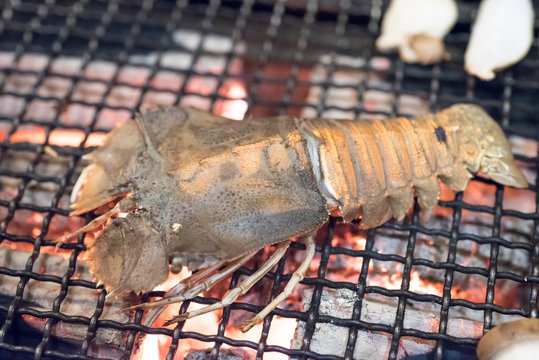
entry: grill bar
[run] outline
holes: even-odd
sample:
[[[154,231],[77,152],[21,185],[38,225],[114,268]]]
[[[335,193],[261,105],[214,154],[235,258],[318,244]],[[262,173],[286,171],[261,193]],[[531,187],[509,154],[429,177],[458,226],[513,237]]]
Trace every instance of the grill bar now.
[[[445,273],[442,304],[441,309],[439,331],[440,334],[446,334],[447,330],[447,323],[449,314],[449,310],[451,298],[451,291],[454,273],[453,269],[448,268]],[[459,225],[461,218],[461,210],[457,208],[453,210],[453,211],[449,245],[448,248],[447,263],[454,265],[456,260],[457,243],[458,239]],[[443,358],[444,343],[439,341],[437,343],[435,357],[439,359]],[[456,199],[458,201],[462,201],[462,194],[457,194]]]
[[[257,340],[246,340],[232,335],[238,312],[256,313],[262,307],[242,299],[224,310],[213,334],[198,332],[182,322],[173,329],[142,327],[143,311],[134,312],[126,323],[108,318],[106,293],[89,278],[79,278],[77,270],[86,249],[83,235],[74,243],[62,245],[65,266],[53,274],[37,268],[42,257],[49,255],[59,219],[68,216],[67,199],[93,134],[108,132],[114,124],[102,120],[116,116],[124,121],[141,108],[152,104],[151,95],[168,103],[186,105],[198,100],[210,111],[219,112],[221,104],[240,100],[248,106],[244,116],[300,115],[310,110],[320,117],[331,111],[350,114],[356,118],[367,116],[415,116],[417,111],[405,103],[411,98],[425,111],[434,111],[457,102],[478,103],[499,120],[505,132],[515,138],[516,158],[537,179],[539,129],[533,117],[539,109],[534,97],[539,87],[537,69],[537,38],[529,55],[522,62],[499,74],[493,82],[480,82],[462,70],[463,55],[478,2],[461,2],[459,22],[446,40],[452,59],[431,67],[404,64],[395,54],[381,54],[373,47],[388,0],[337,1],[288,0],[208,0],[147,0],[135,3],[125,0],[103,1],[0,1],[0,135],[0,249],[26,246],[27,256],[23,268],[0,263],[0,278],[18,281],[6,300],[0,299],[0,355],[39,359],[102,359],[137,356],[143,334],[163,335],[171,341],[162,355],[170,359],[181,356],[185,342],[192,341],[208,349],[208,359],[218,359],[229,350],[254,360],[279,355],[296,359],[354,359],[365,333],[380,335],[387,339],[385,357],[396,360],[408,354],[407,340],[422,341],[437,360],[473,352],[479,335],[456,335],[452,329],[460,313],[474,314],[481,333],[513,317],[537,317],[539,282],[538,195],[536,182],[528,190],[531,206],[516,207],[510,202],[515,193],[480,177],[473,180],[479,189],[492,189],[492,202],[470,197],[469,191],[439,201],[446,214],[426,223],[420,221],[417,207],[407,222],[392,222],[364,233],[364,248],[349,247],[338,242],[345,225],[336,217],[320,232],[317,250],[320,266],[302,281],[299,292],[313,290],[305,310],[298,304],[283,305],[264,320]],[[270,286],[261,286],[261,298],[273,299],[290,277],[290,270],[306,248],[299,242],[293,242],[292,247],[265,280]],[[342,351],[334,354],[315,351],[318,333],[323,324],[346,329]],[[305,328],[298,347],[274,343],[271,336],[283,318],[297,320]],[[327,314],[322,300],[330,290],[354,292],[349,318]],[[95,290],[95,310],[85,315],[64,312],[70,293],[79,289]],[[37,283],[55,284],[58,289],[49,308],[37,307],[27,300]],[[392,323],[369,320],[366,306],[375,299],[396,304]],[[439,275],[440,293],[420,292],[413,283],[418,267]],[[410,325],[407,316],[426,304],[432,306],[435,324],[430,330]],[[484,291],[478,301],[453,294],[465,276],[475,280]],[[400,270],[401,281],[395,287],[373,283],[372,276],[383,267]],[[111,352],[99,353],[104,329],[124,333],[125,341]],[[62,324],[85,326],[81,341],[67,344],[57,337]],[[345,259],[347,266],[362,262],[352,281],[336,279],[335,258]],[[79,131],[82,140],[76,146],[56,144],[55,131]],[[511,283],[522,293],[512,304],[502,303],[499,298],[502,283]],[[23,326],[41,321],[35,337],[24,342],[19,335]],[[20,141],[20,132],[27,128],[42,131],[43,141]],[[236,271],[227,287],[232,288],[255,271],[249,266]],[[389,231],[401,240],[402,250],[380,248]],[[190,303],[211,304],[218,300],[211,292],[183,304],[179,312],[185,312]],[[46,203],[40,202],[35,189],[48,183],[55,186]],[[523,254],[526,263],[521,270],[507,264],[507,254]],[[424,257],[422,248],[446,243],[439,258]],[[79,121],[69,110],[74,105],[93,112],[87,121]],[[38,104],[54,104],[46,121],[32,107]],[[80,61],[76,71],[63,71],[60,66],[66,58]],[[230,82],[243,85],[246,94],[238,96],[225,90]],[[37,228],[21,220],[21,211],[39,216]],[[43,91],[53,78],[66,84],[64,90]],[[81,87],[100,89],[97,98],[79,96]],[[49,171],[44,164],[63,160],[61,171]],[[337,95],[353,98],[352,106],[333,101]],[[484,263],[462,261],[467,250],[469,259],[485,254]],[[175,81],[174,86],[159,83],[165,74]],[[100,66],[108,66],[107,75],[91,73]],[[483,250],[473,256],[466,243]],[[215,40],[227,43],[222,48],[207,44]],[[343,82],[343,72],[358,76]],[[129,79],[125,74],[132,69],[138,80]],[[20,166],[13,159],[29,156]],[[424,238],[432,238],[435,245],[425,245]],[[51,160],[49,147],[59,155]],[[315,97],[306,96],[318,88]],[[474,216],[484,222],[476,225]]]

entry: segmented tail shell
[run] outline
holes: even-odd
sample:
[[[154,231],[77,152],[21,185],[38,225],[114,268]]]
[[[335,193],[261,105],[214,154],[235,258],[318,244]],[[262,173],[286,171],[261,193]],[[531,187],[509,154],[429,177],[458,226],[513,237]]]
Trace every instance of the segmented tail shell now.
[[[438,178],[455,191],[463,191],[474,172],[483,171],[501,183],[517,187],[527,187],[527,183],[521,172],[515,166],[509,145],[501,129],[481,108],[471,105],[456,105],[437,114],[427,115],[414,119],[399,118],[384,120],[379,119],[358,121],[307,119],[296,120],[296,125],[307,141],[310,157],[320,190],[329,207],[338,207],[345,221],[349,221],[362,215],[361,225],[366,228],[378,226],[391,218],[402,219],[410,209],[415,195],[421,207],[429,210],[437,204],[440,192]],[[502,167],[489,167],[485,165],[494,157]],[[499,177],[500,171],[506,175]]]

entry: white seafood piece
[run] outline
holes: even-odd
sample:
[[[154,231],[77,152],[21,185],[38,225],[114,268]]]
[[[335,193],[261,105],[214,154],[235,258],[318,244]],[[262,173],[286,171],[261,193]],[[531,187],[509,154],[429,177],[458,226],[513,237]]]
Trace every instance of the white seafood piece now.
[[[537,354],[539,350],[539,319],[533,318],[519,320],[505,323],[495,327],[486,333],[481,339],[478,344],[477,353],[479,360],[508,360],[517,359],[522,360],[533,359],[537,359]]]
[[[444,37],[453,27],[457,19],[457,6],[454,0],[392,0],[383,20],[381,36],[376,40],[376,47],[382,51],[399,49],[401,58],[406,62],[426,64],[437,63],[446,57],[443,41]]]
[[[492,80],[495,76],[494,71],[505,68],[521,60],[528,52],[533,41],[534,13],[532,2],[528,0],[483,0],[480,6],[476,21],[472,29],[471,37],[465,55],[465,69],[471,74],[485,80]]]

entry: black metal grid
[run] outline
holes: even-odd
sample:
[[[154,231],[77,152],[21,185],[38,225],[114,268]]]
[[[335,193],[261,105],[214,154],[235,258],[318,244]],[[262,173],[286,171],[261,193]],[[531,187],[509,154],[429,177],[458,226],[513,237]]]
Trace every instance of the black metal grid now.
[[[74,278],[75,268],[85,247],[81,237],[77,243],[63,245],[70,253],[67,270],[61,275],[44,275],[33,270],[34,264],[44,248],[55,246],[47,237],[54,216],[69,214],[62,200],[71,189],[79,168],[80,157],[88,150],[83,146],[91,133],[111,130],[99,128],[99,113],[107,109],[134,113],[148,92],[171,93],[179,104],[188,94],[209,100],[209,110],[228,98],[218,90],[230,78],[247,83],[248,115],[296,114],[308,106],[320,114],[329,109],[350,111],[359,116],[371,113],[385,116],[406,115],[399,102],[403,95],[414,95],[426,100],[431,111],[459,102],[472,102],[483,106],[499,121],[508,135],[517,135],[536,141],[538,127],[534,116],[539,110],[536,95],[539,88],[537,25],[536,21],[534,45],[526,58],[517,65],[499,74],[494,81],[486,83],[469,76],[462,69],[463,55],[478,2],[461,1],[459,22],[446,40],[452,60],[431,67],[403,64],[396,55],[379,54],[373,47],[387,1],[375,0],[322,2],[304,0],[276,1],[142,1],[136,4],[130,1],[49,0],[45,1],[0,1],[0,51],[12,53],[13,61],[1,68],[0,97],[10,96],[23,102],[22,110],[15,116],[1,116],[0,121],[7,129],[5,139],[0,145],[0,164],[12,153],[30,153],[34,155],[23,172],[1,165],[0,176],[18,181],[15,197],[0,200],[3,218],[0,227],[2,241],[31,244],[32,248],[24,270],[0,266],[0,276],[20,279],[14,296],[0,305],[5,320],[0,328],[0,350],[7,356],[26,358],[90,359],[89,351],[99,329],[110,328],[125,331],[126,341],[118,356],[129,357],[133,351],[137,334],[165,334],[173,339],[167,358],[173,358],[179,341],[189,338],[215,344],[209,357],[216,360],[222,343],[234,348],[254,349],[259,359],[267,352],[277,352],[298,358],[337,359],[353,357],[358,331],[367,330],[391,335],[389,359],[397,358],[400,340],[405,337],[433,340],[435,345],[434,357],[438,359],[456,349],[472,355],[477,339],[447,335],[450,308],[457,306],[482,311],[485,332],[493,325],[493,313],[536,317],[539,285],[539,238],[537,234],[539,215],[536,184],[530,186],[535,207],[532,212],[504,209],[504,188],[483,179],[478,180],[495,188],[494,205],[488,206],[463,201],[463,193],[439,204],[451,211],[449,228],[422,226],[416,209],[409,224],[389,223],[383,227],[399,231],[407,237],[405,254],[385,253],[375,250],[378,229],[368,231],[365,250],[356,251],[332,245],[333,231],[340,226],[338,218],[331,220],[323,243],[319,245],[320,265],[316,276],[307,278],[301,283],[313,289],[309,311],[276,309],[274,315],[296,318],[306,323],[306,335],[299,350],[266,344],[273,317],[265,319],[259,344],[225,337],[231,309],[256,312],[260,307],[239,301],[224,311],[217,334],[211,335],[183,331],[181,324],[173,330],[161,328],[149,329],[141,326],[142,313],[138,312],[129,324],[100,319],[105,301],[105,292],[100,290],[95,311],[91,317],[65,315],[60,309],[70,287],[96,288],[94,282]],[[230,37],[233,46],[225,55],[224,72],[199,72],[194,65],[202,57],[216,54],[200,42],[193,48],[185,48],[172,42],[171,35],[176,28],[199,31],[202,40],[214,33]],[[115,85],[121,84],[120,68],[131,63],[131,55],[155,53],[158,59],[150,65],[136,64],[137,68],[146,68],[150,73],[143,85],[123,84],[140,91],[137,102],[131,106],[110,105],[106,100]],[[51,135],[56,128],[82,130],[83,140],[79,147],[51,146],[65,161],[67,170],[58,176],[43,175],[37,170],[46,155]],[[310,351],[311,338],[317,324],[330,323],[350,329],[344,358]],[[358,294],[351,319],[343,319],[319,314],[322,290],[345,288]],[[366,293],[399,299],[394,325],[385,325],[361,320],[362,303]],[[440,304],[438,332],[427,332],[403,326],[406,309],[410,301]],[[409,291],[411,270],[416,265],[444,271],[443,297]],[[400,290],[368,285],[369,262],[374,261],[403,263],[403,278]],[[29,280],[57,283],[61,287],[51,309],[36,310],[24,303],[22,297]],[[450,298],[453,281],[457,274],[475,274],[486,282],[486,297],[481,303]],[[335,282],[327,279],[329,257],[336,254],[364,259],[356,282]],[[364,75],[359,83],[344,86],[330,82],[340,55],[364,58],[365,62],[360,68]],[[87,325],[86,337],[69,352],[54,345],[51,330],[59,322]],[[494,303],[495,282],[507,278],[527,287],[521,307],[507,308]],[[456,262],[458,244],[467,240],[490,246],[490,258],[485,267],[464,266]],[[444,261],[433,261],[413,255],[419,235],[434,236],[450,241]],[[13,234],[8,230],[17,210],[23,209],[43,215],[40,234],[35,236]],[[498,271],[498,256],[502,249],[520,249],[528,254],[527,273]],[[461,231],[462,211],[492,215],[489,236]],[[56,184],[56,191],[47,207],[22,201],[32,182]],[[18,322],[24,315],[46,320],[39,341],[29,345],[20,338]],[[346,109],[325,102],[329,88],[351,87],[357,91],[357,104]],[[90,122],[84,125],[67,123],[62,116],[63,107],[71,104],[93,107],[96,111]],[[507,240],[501,231],[508,216],[534,223],[521,242]],[[95,60],[106,60],[117,64],[116,70],[108,80],[87,79],[84,70]],[[43,96],[38,89],[51,76],[68,79],[70,85],[65,98]],[[45,135],[42,143],[11,143],[10,138],[24,125],[42,126]],[[51,101],[57,104],[53,120],[45,122],[26,116],[33,100]],[[105,85],[100,102],[72,98],[77,85],[84,81]],[[165,70],[185,77],[181,89],[169,90],[152,86],[153,75]],[[82,59],[81,71],[69,76],[54,72],[53,62],[61,56],[75,56]],[[369,110],[363,99],[368,91],[379,91],[391,95],[390,110]],[[165,66],[159,61],[168,50],[177,50],[190,55],[190,65],[183,69]],[[201,93],[187,89],[188,79],[199,76],[216,79],[215,92]],[[30,92],[21,92],[6,85],[12,75],[35,76],[35,83]],[[26,70],[17,65],[30,53],[47,54],[45,66],[40,70]],[[287,278],[284,258],[267,278],[273,281],[272,297]],[[319,103],[306,103],[298,93],[312,86],[322,87]],[[316,66],[324,66],[329,80],[314,84],[304,73]],[[535,170],[538,156],[516,155],[523,167]],[[284,76],[271,75],[268,69],[275,64],[285,64],[287,72]],[[239,57],[247,70],[239,73],[229,71],[231,63]],[[390,66],[382,70],[373,64],[373,59],[389,58]],[[378,87],[369,83],[370,76],[383,79],[391,85]],[[233,276],[231,286],[251,270],[243,269]],[[216,299],[198,297],[194,301],[206,304]],[[329,64],[320,62],[320,56],[330,54]],[[240,42],[246,43],[246,51],[237,50]],[[301,244],[294,244],[294,249],[305,249]]]

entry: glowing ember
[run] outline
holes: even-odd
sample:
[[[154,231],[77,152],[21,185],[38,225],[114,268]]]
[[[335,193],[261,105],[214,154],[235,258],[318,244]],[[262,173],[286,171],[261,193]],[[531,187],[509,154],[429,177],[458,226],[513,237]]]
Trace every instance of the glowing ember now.
[[[222,116],[232,119],[238,120],[242,120],[247,110],[248,106],[247,102],[243,99],[248,95],[242,82],[234,82],[226,87],[225,94],[226,97],[233,100],[223,100],[217,108],[217,113]]]
[[[35,223],[37,224],[41,224],[43,220],[43,215],[42,215],[39,213],[33,213],[33,214],[30,219],[30,221]],[[37,225],[38,226],[34,226],[32,230],[32,236],[35,237],[39,236],[41,233],[41,226]]]
[[[164,335],[146,335],[143,340],[137,353],[134,359],[144,360],[164,358],[168,352],[171,344],[171,337]],[[296,320],[286,318],[274,317],[271,326],[267,341],[268,344],[281,346],[286,348],[290,346],[290,342],[293,337],[296,324]],[[207,335],[212,335],[217,332],[220,321],[221,311],[213,312],[187,320],[182,330],[187,332],[191,331]],[[215,344],[202,342],[192,339],[180,339],[174,359],[182,359],[191,351],[211,349]],[[225,336],[238,340],[251,341],[257,343],[260,339],[263,324],[260,323],[247,333],[243,333],[237,328],[229,326],[225,331]],[[170,273],[168,279],[162,284],[156,287],[153,291],[163,291],[168,289],[175,285],[181,280],[189,276],[190,272],[185,268],[177,275]],[[164,321],[178,314],[181,304],[173,304],[168,306],[158,319],[154,325],[156,327],[161,327]],[[273,360],[282,360],[287,359],[287,355],[276,353],[269,353],[264,355],[264,359]],[[188,310],[193,310],[204,306],[203,304],[191,303]],[[233,350],[234,348],[224,344],[220,347],[224,350],[229,349]],[[173,329],[174,325],[168,328]]]
[[[84,139],[84,134],[81,130],[67,129],[53,129],[49,135],[49,145],[78,147]],[[29,142],[31,143],[44,144],[46,136],[45,129],[41,127],[37,127],[25,128],[21,126],[16,132],[9,137],[11,143]],[[102,133],[91,133],[88,138],[85,144],[85,147],[90,147],[99,146],[103,144],[106,134]],[[0,137],[0,141],[5,140],[6,134],[1,132]]]
[[[420,276],[418,271],[413,270],[410,275],[410,279],[409,290],[415,292],[425,294],[430,294],[442,297],[443,291],[443,283],[433,283],[423,280]]]
[[[165,335],[146,335],[141,343],[139,351],[134,358],[142,360],[163,358],[166,354],[171,342],[171,338]],[[169,273],[167,280],[153,289],[155,291],[165,291],[169,289],[185,278],[191,275],[191,274],[185,266],[179,274]],[[161,324],[162,322],[178,313],[180,305],[176,304],[172,304],[166,309],[157,321],[157,325]]]
[[[286,348],[290,347],[290,343],[293,338],[297,322],[295,319],[284,318],[278,317],[274,317],[272,320],[269,334],[267,340],[267,344],[272,345],[277,345]],[[251,341],[257,344],[260,340],[263,324],[264,323],[259,323],[248,332],[243,334],[239,329],[232,328],[225,331],[225,336],[240,340]],[[289,358],[287,355],[279,353],[273,353],[272,352],[264,354],[264,359],[273,360],[284,360]]]
[[[45,133],[44,128],[40,127],[31,128],[25,129],[22,125],[17,131],[10,136],[10,142],[15,143],[24,142],[28,142],[42,144],[45,142]],[[1,137],[3,141],[6,135],[4,132]]]
[[[161,335],[155,335],[149,334],[146,335],[142,344],[141,344],[138,356],[134,359],[162,359],[166,354],[170,341],[169,340],[167,345],[167,336]],[[161,352],[162,349],[166,352]]]
[[[84,134],[82,131],[62,129],[54,129],[50,134],[49,142],[53,145],[66,146],[78,146],[82,142],[84,138]]]

